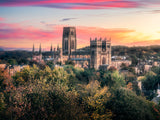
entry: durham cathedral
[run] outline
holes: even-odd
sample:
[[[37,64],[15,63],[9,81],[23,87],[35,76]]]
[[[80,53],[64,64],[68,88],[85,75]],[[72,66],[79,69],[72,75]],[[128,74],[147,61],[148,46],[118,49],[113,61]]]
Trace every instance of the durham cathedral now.
[[[61,62],[63,65],[66,61],[70,60],[74,62],[76,66],[82,67],[85,68],[91,68],[100,69],[100,68],[104,69],[111,65],[111,39],[104,38],[103,40],[102,38],[96,39],[98,38],[92,39],[90,37],[90,46],[79,49],[77,49],[77,43],[76,32],[76,28],[74,27],[64,27],[63,29],[62,44],[62,48],[58,48],[60,47],[58,45],[56,50],[55,47],[52,51],[52,44],[49,52],[45,52],[45,53],[43,56],[41,50],[41,46],[40,44],[39,52],[36,56],[34,49],[34,44],[33,47],[33,51],[32,49],[33,55],[32,60],[39,61],[39,62],[46,61],[52,61],[56,64],[57,62]]]

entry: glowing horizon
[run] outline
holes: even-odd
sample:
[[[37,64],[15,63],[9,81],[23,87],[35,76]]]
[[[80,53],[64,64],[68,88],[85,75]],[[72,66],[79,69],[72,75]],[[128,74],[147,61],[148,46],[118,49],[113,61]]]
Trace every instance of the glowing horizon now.
[[[97,37],[98,38],[102,37],[103,38],[107,37],[112,39],[112,45],[137,46],[160,45],[160,8],[159,10],[160,2],[157,0],[148,1],[142,0],[82,0],[78,1],[72,0],[22,0],[2,0],[0,3],[0,48],[9,49],[20,49],[31,50],[34,43],[37,50],[41,42],[43,50],[49,50],[52,42],[52,46],[55,47],[59,44],[61,48],[63,27],[68,26],[75,26],[77,34],[77,47],[79,48],[89,46],[90,37],[93,38]]]

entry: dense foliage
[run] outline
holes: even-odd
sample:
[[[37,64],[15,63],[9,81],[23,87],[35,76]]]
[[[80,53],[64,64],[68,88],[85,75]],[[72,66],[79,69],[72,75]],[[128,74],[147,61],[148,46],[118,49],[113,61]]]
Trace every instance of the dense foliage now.
[[[159,59],[160,53],[160,46],[141,46],[135,47],[119,46],[112,46],[112,56],[130,56],[128,57],[132,60],[132,64],[135,65],[138,63],[138,59],[140,59],[144,61],[147,60],[152,59],[156,61],[160,60]],[[32,54],[32,52],[28,51],[0,51],[0,63],[17,64],[28,64],[27,58],[31,58]],[[83,50],[90,51],[90,47],[88,46],[89,47],[81,48],[78,50]],[[45,56],[49,56],[50,54],[50,52],[46,52],[48,51],[42,53],[44,57]],[[66,65],[67,64],[74,64],[70,61],[67,61]],[[35,53],[38,54],[38,52]]]
[[[159,120],[159,110],[158,106],[147,100],[141,96],[137,96],[136,92],[132,91],[132,85],[128,85],[129,80],[125,80],[123,76],[119,72],[115,70],[109,71],[96,71],[92,69],[75,68],[75,67],[71,65],[67,65],[63,67],[57,67],[51,68],[47,66],[43,69],[41,69],[35,65],[32,67],[28,66],[21,71],[16,73],[12,78],[4,71],[0,70],[0,118],[3,120],[10,119],[17,120],[15,119],[21,120],[21,119],[25,120],[32,119],[36,120],[40,119],[59,120],[99,120],[139,120]]]

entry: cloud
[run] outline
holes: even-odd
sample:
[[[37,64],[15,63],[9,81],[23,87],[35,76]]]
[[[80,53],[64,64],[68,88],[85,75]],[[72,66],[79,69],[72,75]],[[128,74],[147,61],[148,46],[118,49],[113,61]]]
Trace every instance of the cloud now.
[[[160,5],[160,1],[158,0],[1,0],[0,2],[0,6],[6,7],[10,7],[27,6],[35,6],[48,7],[52,8],[67,9],[101,9],[118,8],[134,8],[151,7],[159,7]]]
[[[160,45],[160,40],[147,40],[145,41],[141,41],[133,42],[126,44],[129,46],[145,46],[156,45]]]
[[[1,17],[0,16],[0,21],[4,21],[5,19]]]
[[[76,18],[64,18],[60,20],[60,22],[69,21],[74,19],[78,19]]]
[[[159,7],[160,5],[160,1],[158,0],[1,0],[0,2],[0,6],[6,7],[10,7],[27,6],[35,6],[48,7],[52,8],[67,9],[101,9],[118,8],[134,8],[151,7]]]
[[[160,12],[160,10],[153,10],[149,12],[152,14],[159,14]]]
[[[136,1],[124,0],[77,0],[79,1],[75,0],[3,0],[0,2],[0,6],[5,6],[9,7],[10,6],[39,6],[55,8],[68,9],[98,9],[115,8],[133,8],[140,7],[141,3]]]
[[[27,48],[25,49],[31,48],[33,43],[38,43],[47,44],[49,45],[45,47],[49,47],[51,43],[55,43],[52,45],[55,46],[59,43],[61,46],[63,28],[66,25],[60,25],[48,26],[48,29],[44,28],[38,28],[31,26],[23,26],[22,24],[18,23],[0,23],[0,46],[16,48]],[[105,38],[110,39],[110,37],[112,41],[112,45],[124,45],[131,46],[135,45],[136,46],[143,45],[143,46],[147,45],[151,45],[155,44],[160,43],[160,40],[152,40],[150,35],[147,36],[132,29],[123,28],[105,29],[107,28],[96,27],[78,26],[76,27],[77,39],[77,45],[78,49],[80,47],[89,46],[90,42],[90,38],[95,39],[95,37],[104,39]],[[46,24],[43,25],[45,26],[49,23],[41,22]]]
[[[44,30],[32,27],[26,27],[19,25],[21,24],[15,23],[17,24],[13,23],[0,23],[0,39],[5,39],[9,40],[16,39],[18,41],[20,41],[24,39],[34,40],[47,41],[51,40],[51,39],[59,37],[59,34],[58,36],[57,31],[52,29],[53,30]]]

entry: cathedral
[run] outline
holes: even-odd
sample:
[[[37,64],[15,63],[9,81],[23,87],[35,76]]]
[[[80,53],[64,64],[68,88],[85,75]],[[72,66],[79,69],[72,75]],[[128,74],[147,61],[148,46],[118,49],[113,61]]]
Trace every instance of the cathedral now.
[[[58,62],[62,62],[60,63],[65,64],[65,61],[70,60],[74,62],[75,64],[75,66],[77,66],[85,68],[93,68],[98,69],[103,68],[101,69],[108,67],[110,64],[111,66],[111,39],[104,38],[103,40],[102,38],[96,39],[98,38],[92,39],[90,37],[90,46],[85,48],[77,49],[77,43],[76,32],[76,28],[74,27],[64,27],[63,29],[62,44],[62,48],[59,48],[59,46],[57,46],[57,49],[52,50],[52,44],[49,52],[45,52],[44,56],[43,54],[42,56],[41,50],[41,46],[40,44],[39,55],[35,55],[34,50],[34,45],[33,48],[33,60],[36,60],[40,62],[47,61],[49,60],[54,62],[55,64]]]

